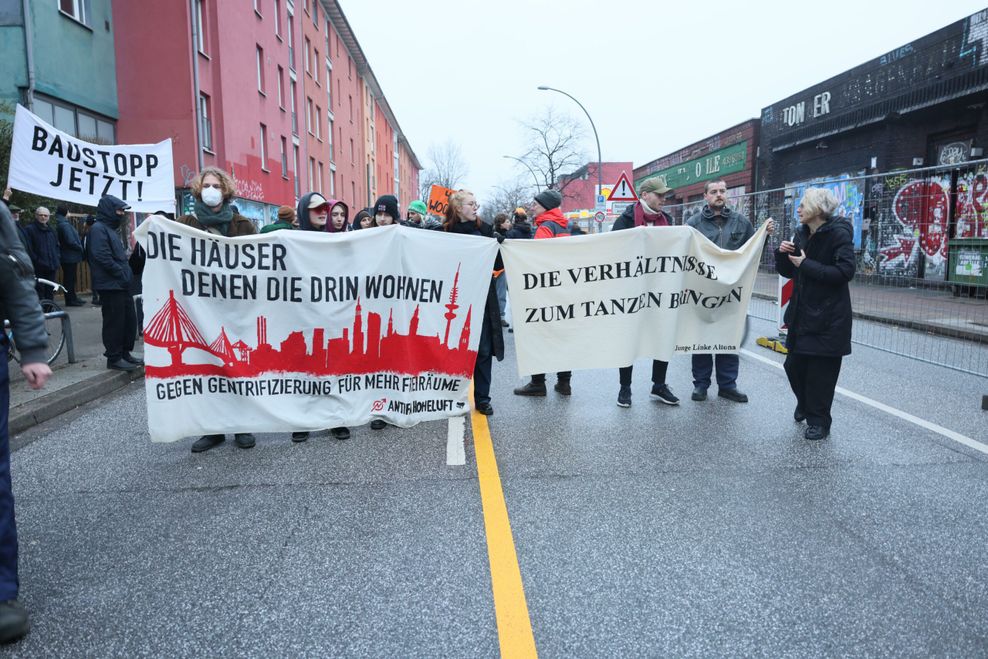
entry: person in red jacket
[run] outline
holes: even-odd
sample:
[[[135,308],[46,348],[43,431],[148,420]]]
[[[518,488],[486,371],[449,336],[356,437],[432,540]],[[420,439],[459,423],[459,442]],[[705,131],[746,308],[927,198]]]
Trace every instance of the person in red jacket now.
[[[536,195],[531,208],[536,228],[534,239],[549,239],[570,236],[569,224],[561,210],[562,196],[557,190],[547,189]],[[514,389],[513,394],[523,396],[544,397],[547,393],[545,381],[545,374],[532,374],[530,382],[521,387]],[[557,372],[557,382],[554,388],[560,394],[566,396],[571,395],[571,371]]]

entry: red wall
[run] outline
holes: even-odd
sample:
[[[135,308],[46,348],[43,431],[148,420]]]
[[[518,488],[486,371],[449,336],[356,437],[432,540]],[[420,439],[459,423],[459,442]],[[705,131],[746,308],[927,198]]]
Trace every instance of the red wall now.
[[[577,210],[593,210],[595,206],[595,192],[597,184],[597,162],[587,164],[586,179],[578,179],[570,181],[563,190],[563,201],[562,208],[563,212],[569,212]],[[613,186],[618,180],[623,170],[632,180],[633,171],[632,162],[602,162],[602,185],[606,187]]]

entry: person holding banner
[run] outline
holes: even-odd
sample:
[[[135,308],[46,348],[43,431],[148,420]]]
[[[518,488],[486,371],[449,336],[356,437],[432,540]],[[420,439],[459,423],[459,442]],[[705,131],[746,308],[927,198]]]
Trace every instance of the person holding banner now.
[[[567,220],[560,209],[562,202],[562,194],[555,190],[548,189],[537,193],[532,203],[532,211],[535,216],[535,239],[547,239],[571,236]],[[514,394],[519,396],[542,397],[546,396],[547,392],[544,373],[537,373],[532,375],[529,383],[513,390]],[[571,395],[571,371],[562,371],[557,373],[557,382],[554,388],[559,394],[566,396]]]
[[[643,182],[639,189],[639,201],[625,208],[624,212],[613,224],[611,231],[628,229],[643,226],[651,226],[655,227],[670,226],[674,224],[672,217],[662,210],[666,195],[671,192],[664,177],[656,176]],[[652,385],[650,397],[668,405],[679,405],[679,398],[674,395],[666,382],[668,362],[659,360],[652,360]],[[619,407],[627,408],[631,406],[631,387],[633,371],[633,364],[619,369],[619,381],[620,385],[617,403]]]
[[[714,180],[704,183],[704,206],[686,222],[720,248],[726,250],[738,250],[754,235],[755,230],[750,220],[727,205],[727,188],[724,180]],[[690,398],[695,401],[706,401],[715,363],[719,396],[738,403],[747,403],[749,398],[736,387],[739,369],[739,358],[737,354],[693,354],[692,356],[692,366],[694,389]],[[774,224],[768,218],[768,235],[774,231]]]
[[[500,362],[504,357],[504,343],[494,279],[492,275],[488,290],[482,323],[482,329],[474,372],[474,400],[476,412],[489,416],[495,413],[491,404],[490,388],[492,377],[492,361],[494,357]],[[452,234],[482,236],[494,239],[493,229],[480,219],[477,212],[479,207],[472,192],[465,190],[458,190],[449,197],[443,230]],[[503,270],[503,263],[499,252],[495,261],[494,270]]]
[[[329,232],[329,233],[345,231],[347,226],[348,206],[341,201],[328,200],[319,193],[314,192],[303,195],[300,199],[297,210],[299,226],[301,230],[306,231]],[[339,440],[349,439],[351,435],[350,430],[346,427],[337,427],[330,430],[333,437]],[[294,431],[291,436],[292,442],[299,443],[307,441],[311,433],[307,431]]]
[[[821,440],[829,435],[832,421],[831,409],[843,356],[851,353],[852,313],[849,286],[855,272],[855,260],[852,225],[846,218],[833,216],[840,203],[831,191],[820,188],[807,188],[797,209],[800,225],[791,240],[782,242],[775,256],[777,270],[780,275],[794,280],[793,294],[784,319],[789,328],[786,340],[787,354],[784,367],[797,402],[793,417],[797,423],[807,420],[804,437],[809,440]]]
[[[232,203],[236,191],[233,179],[224,171],[216,167],[206,167],[191,181],[190,188],[194,198],[194,213],[176,218],[176,222],[210,233],[231,237],[257,234],[257,228],[252,221],[235,212]],[[217,446],[226,440],[223,434],[202,435],[191,447],[193,453],[205,452]],[[235,433],[234,442],[239,448],[247,449],[255,446],[256,441],[253,433]]]

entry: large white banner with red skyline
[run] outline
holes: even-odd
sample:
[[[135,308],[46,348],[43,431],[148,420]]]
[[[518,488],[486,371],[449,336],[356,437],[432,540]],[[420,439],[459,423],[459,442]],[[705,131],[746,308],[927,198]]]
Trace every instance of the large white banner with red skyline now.
[[[642,357],[668,361],[674,354],[709,353],[736,353],[740,348],[749,303],[766,234],[765,223],[739,251],[724,251],[689,226],[642,227],[599,235],[576,236],[551,240],[509,240],[501,246],[508,281],[519,375],[579,369],[625,367]]]
[[[165,442],[209,433],[310,431],[343,426],[358,426],[377,418],[402,427],[465,413],[497,243],[490,239],[413,230],[392,226],[341,234],[283,231],[254,236],[224,239],[154,215],[139,227],[136,234],[148,251],[144,283],[146,387],[151,441]]]

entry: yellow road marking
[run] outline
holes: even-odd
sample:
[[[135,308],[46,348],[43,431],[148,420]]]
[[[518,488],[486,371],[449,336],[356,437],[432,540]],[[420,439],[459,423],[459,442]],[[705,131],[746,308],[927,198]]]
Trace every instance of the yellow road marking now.
[[[486,416],[472,409],[471,416],[480,491],[485,523],[492,586],[501,657],[537,657],[537,653],[521,575],[490,433]],[[469,397],[472,401],[473,388],[471,384]]]

